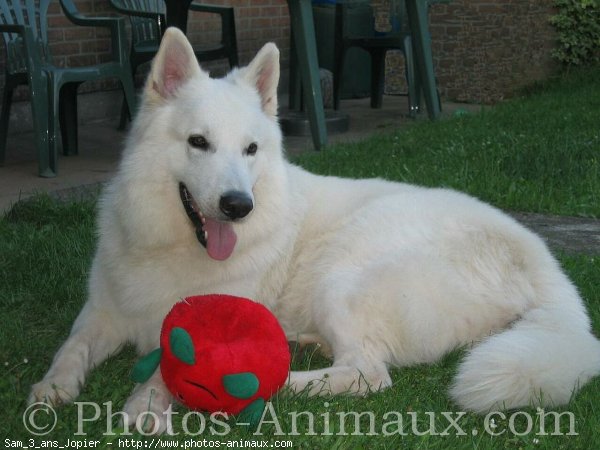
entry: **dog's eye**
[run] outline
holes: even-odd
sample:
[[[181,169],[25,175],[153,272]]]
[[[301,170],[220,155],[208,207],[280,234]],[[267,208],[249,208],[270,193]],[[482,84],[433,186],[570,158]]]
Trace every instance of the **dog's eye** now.
[[[201,135],[191,135],[188,139],[188,143],[191,147],[203,150],[208,150],[209,146],[209,144],[205,137]]]
[[[258,149],[258,147],[256,143],[252,143],[247,147],[246,152],[246,154],[251,156],[255,155]]]

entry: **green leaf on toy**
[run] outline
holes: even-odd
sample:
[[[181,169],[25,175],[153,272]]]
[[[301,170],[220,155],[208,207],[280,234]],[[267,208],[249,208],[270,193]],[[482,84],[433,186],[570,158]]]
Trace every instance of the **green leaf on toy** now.
[[[265,406],[265,402],[263,398],[258,398],[241,411],[237,418],[237,425],[247,425],[253,428],[260,422]]]
[[[227,375],[223,376],[222,380],[226,392],[236,398],[243,399],[247,399],[253,396],[258,391],[259,385],[259,380],[253,373],[249,372]]]
[[[195,362],[195,356],[194,345],[191,337],[185,329],[178,327],[174,327],[170,333],[170,345],[172,353],[180,360],[189,365],[193,365]]]
[[[159,366],[162,354],[162,348],[157,348],[140,359],[133,368],[130,378],[135,382],[140,383],[144,383],[150,378],[157,368]]]

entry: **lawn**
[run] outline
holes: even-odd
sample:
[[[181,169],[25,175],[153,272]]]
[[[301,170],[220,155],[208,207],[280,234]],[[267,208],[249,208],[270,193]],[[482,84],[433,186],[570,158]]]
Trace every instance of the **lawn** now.
[[[78,430],[78,413],[89,420],[96,415],[93,406],[82,404],[58,408],[55,429],[43,437],[26,432],[22,418],[30,385],[41,378],[84,301],[86,280],[95,243],[94,201],[58,202],[44,196],[17,204],[0,223],[0,377],[0,400],[5,416],[1,428],[0,441],[8,448],[19,443],[65,445],[69,439],[82,445],[92,439],[99,439],[103,448],[125,448],[123,438],[132,439],[141,448],[178,442],[182,445],[194,435],[197,446],[206,438],[215,443],[241,439],[251,441],[292,441],[293,448],[324,449],[472,448],[476,449],[523,448],[597,449],[600,426],[600,378],[593,381],[567,406],[557,409],[560,425],[555,429],[555,416],[529,408],[488,418],[472,414],[462,415],[445,395],[463,351],[454,351],[436,365],[393,370],[393,388],[366,398],[337,397],[316,399],[282,393],[272,400],[273,407],[258,436],[229,422],[232,431],[225,436],[211,436],[211,419],[187,414],[186,409],[178,408],[173,428],[180,435],[163,437],[160,442],[143,439],[138,433],[132,436],[104,435],[108,427],[118,432],[117,417],[107,418],[110,406],[117,413],[134,385],[128,375],[137,357],[129,348],[93,370],[78,401],[100,403],[99,418],[82,423],[82,430]],[[407,128],[355,144],[341,145],[297,158],[297,163],[315,172],[356,177],[380,177],[432,186],[446,186],[463,190],[503,208],[513,210],[600,217],[600,77],[597,71],[587,70],[544,84],[513,100],[475,114],[457,116],[434,123],[420,121]],[[559,255],[561,263],[579,288],[590,309],[596,333],[600,335],[600,257]],[[329,363],[310,348],[294,358],[293,369],[324,367]],[[337,412],[361,414],[356,425],[352,414],[340,417]],[[226,426],[212,423],[215,432],[222,432]],[[42,426],[45,418],[38,414],[36,424]],[[183,435],[184,421],[190,435]]]

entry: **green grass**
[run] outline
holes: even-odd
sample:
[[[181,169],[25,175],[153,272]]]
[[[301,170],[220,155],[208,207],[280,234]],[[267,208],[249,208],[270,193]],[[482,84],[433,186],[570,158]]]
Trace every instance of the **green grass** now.
[[[306,154],[297,159],[300,164],[314,172],[355,177],[380,177],[424,185],[452,187],[475,195],[502,208],[525,211],[600,217],[600,72],[600,68],[577,72],[533,90],[524,97],[475,113],[433,124],[427,121],[420,121],[408,129],[386,134],[361,142],[336,146],[319,154]]]
[[[337,146],[321,153],[302,156],[297,162],[316,172],[349,176],[376,176],[428,185],[445,185],[464,190],[504,208],[600,217],[600,179],[598,172],[600,152],[600,77],[589,71],[547,84],[520,98],[480,113],[432,123],[420,121],[407,129],[352,145]],[[61,203],[42,196],[16,205],[0,223],[0,401],[3,408],[0,442],[6,446],[5,438],[25,441],[33,437],[38,447],[45,438],[64,445],[68,439],[76,439],[78,407],[71,405],[57,410],[58,421],[55,430],[46,437],[35,437],[25,431],[22,418],[29,386],[43,376],[84,301],[86,280],[95,243],[94,201]],[[484,418],[470,413],[458,421],[466,436],[451,428],[448,436],[430,435],[418,436],[411,427],[411,414],[416,414],[416,432],[429,429],[428,411],[436,412],[436,429],[439,434],[450,425],[441,412],[452,412],[456,418],[456,408],[446,394],[462,352],[456,350],[434,366],[420,366],[393,371],[393,388],[364,398],[316,398],[279,394],[272,401],[284,435],[277,436],[274,422],[262,427],[263,437],[232,426],[232,432],[218,440],[291,440],[295,448],[312,449],[450,449],[559,449],[589,449],[597,447],[597,431],[600,427],[600,380],[591,381],[569,405],[557,411],[574,413],[576,436],[536,435],[540,422],[535,409],[523,409],[532,416],[532,432],[522,435],[507,431],[498,437],[484,433]],[[112,402],[114,413],[121,408],[133,385],[127,376],[137,357],[129,348],[92,371],[78,401]],[[579,288],[589,307],[596,333],[600,335],[600,257],[561,255],[560,261]],[[373,412],[376,435],[354,436],[354,420],[346,420],[346,434],[341,434],[337,411]],[[115,436],[102,436],[106,429],[106,407],[102,407],[101,418],[84,426],[88,439],[101,439],[103,448],[118,448]],[[310,349],[294,358],[293,369],[323,367],[329,363]],[[383,436],[383,431],[390,430],[393,411],[403,415],[405,435]],[[305,417],[298,420],[298,435],[294,435],[290,413],[303,411],[314,413],[314,436]],[[516,431],[525,431],[528,423],[522,414],[514,419]],[[181,416],[187,411],[179,408],[173,430],[182,432]],[[369,432],[369,419],[365,414],[360,421],[362,434]],[[508,429],[508,419],[496,418],[497,431]],[[190,431],[199,430],[200,419],[189,420]],[[546,429],[553,430],[553,420],[545,418]],[[168,439],[183,441],[191,437],[182,435]],[[329,436],[326,432],[325,416],[330,418]],[[561,425],[563,434],[569,430],[566,419]],[[211,437],[208,428],[198,439]],[[92,409],[83,410],[88,418]]]

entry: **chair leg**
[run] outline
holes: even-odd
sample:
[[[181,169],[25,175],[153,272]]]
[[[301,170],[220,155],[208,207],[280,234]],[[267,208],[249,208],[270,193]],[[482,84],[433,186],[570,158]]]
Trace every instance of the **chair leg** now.
[[[13,89],[12,83],[7,79],[3,92],[2,99],[2,105],[0,115],[0,166],[4,166],[9,121],[10,117],[10,112],[12,99]]]
[[[57,166],[58,154],[60,148],[64,146],[61,139],[60,114],[61,116],[60,107],[60,96],[61,86],[60,82],[51,71],[47,76],[48,80],[48,93],[47,98],[49,99],[48,114],[48,126],[47,124],[49,145],[48,148],[48,156],[49,164],[52,168]]]
[[[370,101],[371,108],[378,109],[382,107],[382,98],[384,89],[385,73],[385,61],[386,49],[370,49],[371,59],[371,103]]]
[[[52,81],[49,74],[43,72],[41,73],[30,73],[28,80],[30,90],[33,122],[36,138],[36,144],[38,156],[38,166],[39,176],[47,178],[55,177],[57,172],[57,147],[55,128],[55,111],[51,93],[53,92]]]
[[[417,81],[417,79],[413,55],[411,36],[406,36],[403,40],[403,49],[405,65],[405,75],[408,89],[409,115],[411,118],[415,118],[420,109],[420,86]]]
[[[222,21],[222,28],[223,40],[225,43],[228,50],[228,61],[231,69],[239,65],[238,56],[237,41],[235,23],[235,18],[233,8],[223,16]]]
[[[120,77],[121,82],[124,95],[124,99],[122,108],[121,123],[123,127],[119,129],[124,129],[123,117],[123,110],[126,110],[129,115],[130,120],[136,114],[137,110],[137,101],[133,77],[129,72],[124,72]]]
[[[132,117],[131,109],[128,106],[128,102],[125,84],[123,81],[124,76],[120,77],[124,92],[124,97],[122,103],[119,124],[117,130],[122,131],[126,129],[127,123],[131,121]],[[133,54],[130,55],[131,75],[131,82],[133,86],[133,91],[135,94],[135,89],[134,80],[137,69],[139,64]]]
[[[237,48],[231,48],[229,51],[228,58],[228,62],[231,69],[238,66],[239,64],[237,50]]]
[[[59,94],[59,114],[60,128],[62,140],[63,152],[64,155],[74,155],[78,154],[78,127],[77,104],[77,90],[79,83],[68,83],[63,86]]]
[[[125,130],[127,124],[131,119],[131,117],[127,106],[127,102],[125,98],[123,98],[121,109],[120,117],[119,121],[118,130],[121,131]]]
[[[415,0],[406,0],[407,13],[413,37],[414,55],[419,77],[422,83],[424,96],[429,118],[434,119],[440,116],[439,99],[436,86],[428,25],[427,11],[428,3]]]
[[[235,29],[229,33],[233,33],[229,39],[227,54],[228,64],[229,62],[230,69],[232,69],[239,66],[238,52],[236,38],[235,33]]]
[[[327,133],[321,91],[316,45],[315,33],[313,25],[312,6],[309,0],[301,0],[288,2],[296,46],[304,95],[304,99],[314,145],[317,150],[322,149],[327,143]]]

